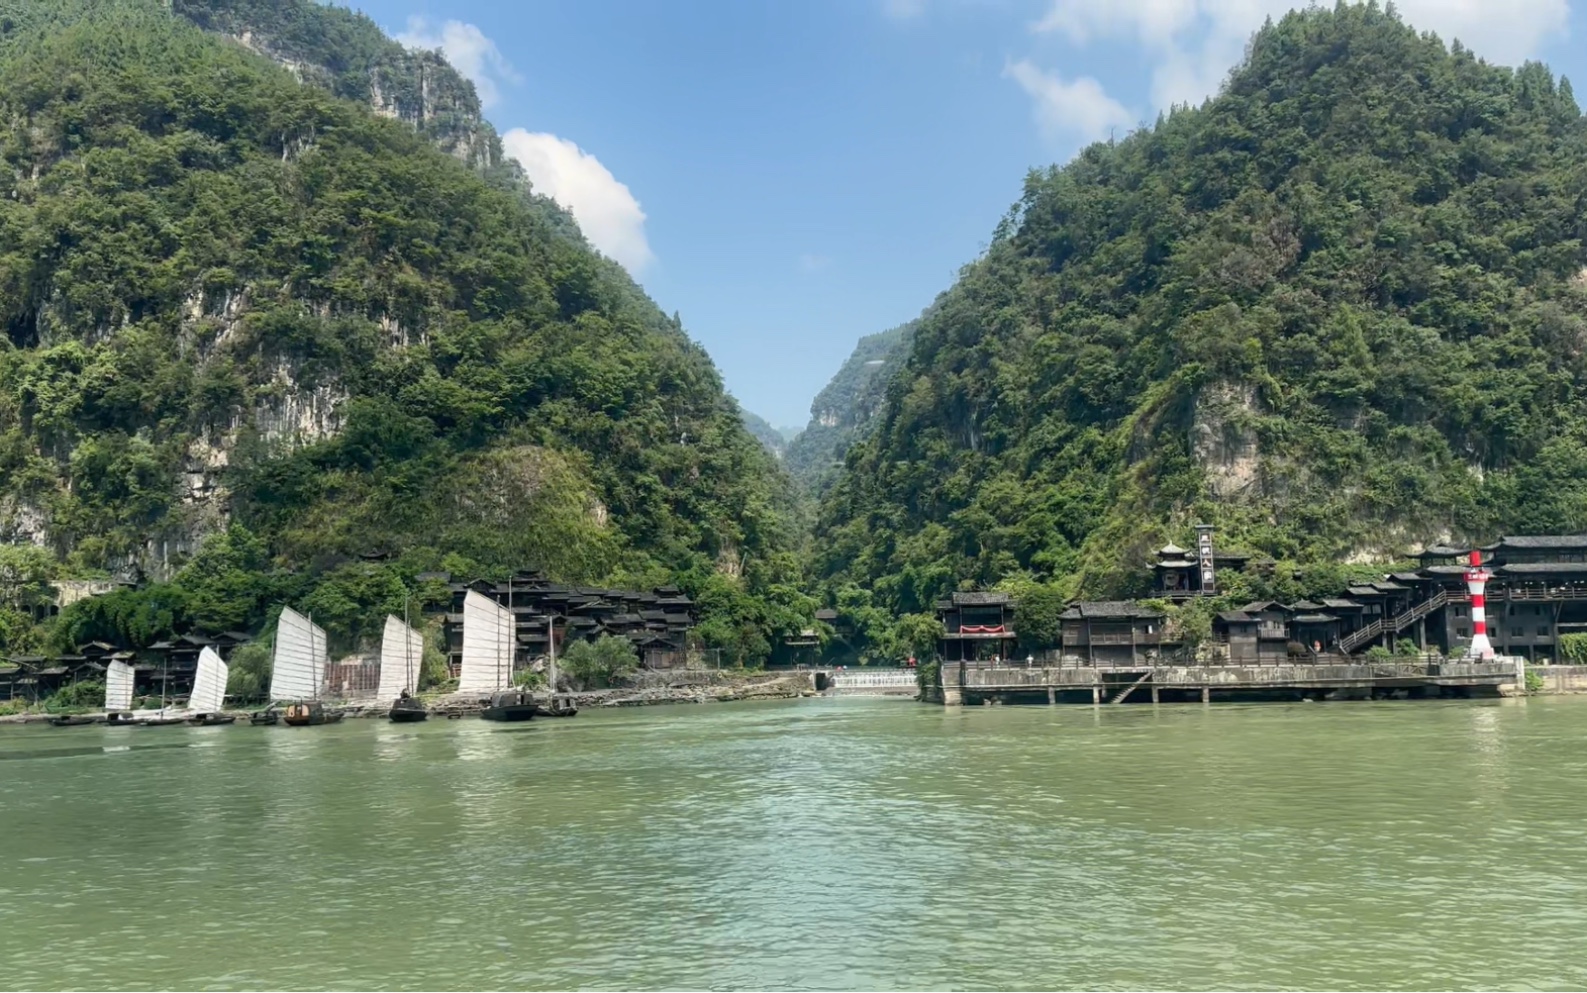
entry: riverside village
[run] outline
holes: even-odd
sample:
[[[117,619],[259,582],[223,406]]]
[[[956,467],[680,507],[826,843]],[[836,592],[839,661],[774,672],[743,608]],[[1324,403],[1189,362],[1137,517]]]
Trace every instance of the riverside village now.
[[[349,714],[421,721],[431,713],[513,720],[572,715],[583,706],[824,694],[909,696],[940,705],[1164,702],[1469,697],[1587,687],[1587,668],[1577,669],[1573,640],[1587,640],[1587,535],[1518,535],[1471,550],[1436,544],[1410,556],[1419,566],[1347,586],[1319,600],[1253,602],[1211,612],[1209,630],[1194,638],[1183,613],[1220,595],[1220,576],[1274,568],[1269,559],[1217,545],[1212,527],[1201,526],[1189,548],[1165,544],[1150,565],[1151,596],[1134,601],[1072,601],[1061,613],[1054,643],[1020,650],[1020,603],[1007,592],[956,591],[934,605],[940,627],[935,656],[860,667],[843,659],[844,617],[828,606],[815,614],[834,634],[824,642],[812,628],[789,633],[765,670],[726,677],[698,646],[696,604],[676,586],[642,591],[561,585],[526,569],[501,582],[430,573],[417,578],[445,591],[415,618],[388,617],[378,650],[331,658],[325,631],[288,606],[273,640],[270,688],[253,700],[226,696],[228,662],[252,638],[247,632],[185,633],[141,648],[96,641],[55,656],[16,654],[0,662],[0,699],[22,707],[22,720],[229,723],[246,712],[252,723],[323,723]],[[614,639],[632,656],[635,671],[618,685],[593,691],[557,674],[557,655]],[[63,715],[41,705],[74,684],[99,682],[106,684],[103,712]],[[33,607],[43,617],[75,599],[113,591],[117,583],[62,583]],[[438,635],[442,686],[420,694],[426,626]]]

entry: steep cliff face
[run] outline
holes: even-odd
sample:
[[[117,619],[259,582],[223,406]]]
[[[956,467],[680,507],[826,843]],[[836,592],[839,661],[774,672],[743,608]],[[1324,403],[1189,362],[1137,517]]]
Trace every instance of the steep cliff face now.
[[[1568,84],[1534,63],[1515,70],[1490,66],[1370,5],[1295,12],[1258,33],[1221,94],[1199,109],[1182,109],[1120,142],[1089,147],[1067,166],[1033,174],[990,248],[922,321],[872,430],[823,504],[815,542],[825,575],[872,586],[892,605],[914,611],[960,580],[988,584],[1027,573],[1097,597],[1143,593],[1147,552],[1204,521],[1219,525],[1223,541],[1293,561],[1363,560],[1438,537],[1489,538],[1499,533],[1587,528],[1587,300],[1580,273],[1587,256],[1587,128]]]
[[[171,11],[200,27],[229,38],[287,68],[301,82],[322,87],[339,97],[368,104],[377,114],[407,123],[452,155],[482,171],[500,167],[504,158],[495,130],[484,121],[475,88],[435,52],[410,51],[388,37],[368,17],[342,8],[297,0],[172,0]]]
[[[279,563],[296,565],[379,550],[502,567],[535,563],[571,579],[709,568],[726,554],[751,577],[787,540],[774,503],[776,468],[744,430],[709,358],[613,264],[589,250],[567,213],[531,192],[512,168],[491,164],[498,150],[468,85],[431,55],[407,53],[351,13],[310,3],[175,3],[179,18],[157,0],[64,0],[0,22],[0,538],[41,543],[84,568],[127,568],[165,576],[217,528],[236,521],[267,540]]]

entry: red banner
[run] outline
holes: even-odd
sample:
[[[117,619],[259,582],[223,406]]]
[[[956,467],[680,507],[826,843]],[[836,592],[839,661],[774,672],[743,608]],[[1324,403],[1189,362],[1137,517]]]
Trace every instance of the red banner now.
[[[1000,634],[1005,632],[1005,625],[987,625],[983,626],[967,625],[962,625],[959,632],[964,633]]]

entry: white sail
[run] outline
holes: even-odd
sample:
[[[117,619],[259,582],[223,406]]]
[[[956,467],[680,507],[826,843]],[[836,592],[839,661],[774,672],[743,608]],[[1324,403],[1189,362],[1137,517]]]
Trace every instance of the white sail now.
[[[229,669],[213,648],[205,646],[199,656],[193,688],[188,701],[188,709],[197,713],[215,713],[222,710]]]
[[[379,682],[376,699],[384,703],[395,699],[405,690],[416,691],[423,650],[423,635],[389,614],[386,619],[381,650]]]
[[[115,660],[109,663],[106,674],[105,711],[123,711],[131,709],[134,689],[134,673],[130,665],[123,661]]]
[[[491,599],[471,590],[465,596],[464,608],[462,664],[458,689],[458,693],[488,693],[510,686],[514,651],[514,622],[512,613]]]
[[[313,699],[317,697],[324,677],[327,655],[327,644],[325,632],[302,615],[288,607],[281,614],[276,636],[269,696],[272,701]]]

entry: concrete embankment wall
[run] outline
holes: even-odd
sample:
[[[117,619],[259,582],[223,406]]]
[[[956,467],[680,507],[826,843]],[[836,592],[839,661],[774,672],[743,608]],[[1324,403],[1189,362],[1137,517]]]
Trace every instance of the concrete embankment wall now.
[[[1567,665],[1528,665],[1526,671],[1541,678],[1544,684],[1539,692],[1547,694],[1564,694],[1587,693],[1587,666]]]

